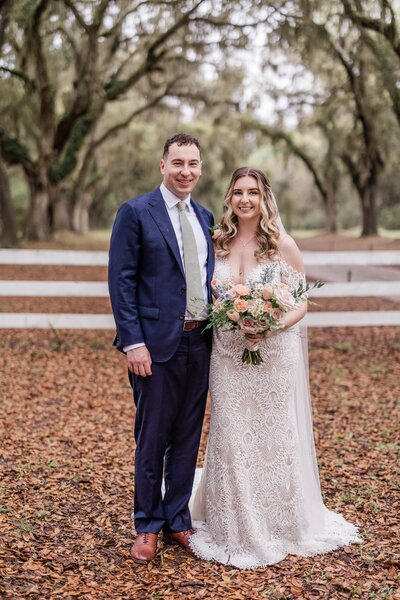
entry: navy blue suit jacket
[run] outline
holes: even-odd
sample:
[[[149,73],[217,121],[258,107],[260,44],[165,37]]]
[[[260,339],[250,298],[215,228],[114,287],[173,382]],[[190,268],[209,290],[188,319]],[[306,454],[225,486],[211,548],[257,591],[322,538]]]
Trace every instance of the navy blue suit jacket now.
[[[117,332],[115,344],[118,349],[141,342],[145,343],[154,361],[165,362],[175,353],[181,337],[186,305],[186,286],[184,270],[174,230],[159,188],[152,192],[126,202],[119,208],[114,224],[111,240],[109,258],[109,290]],[[208,247],[207,282],[209,290],[214,268],[214,259],[213,246],[209,228],[214,222],[212,214],[199,204],[191,200],[195,212],[206,237]]]

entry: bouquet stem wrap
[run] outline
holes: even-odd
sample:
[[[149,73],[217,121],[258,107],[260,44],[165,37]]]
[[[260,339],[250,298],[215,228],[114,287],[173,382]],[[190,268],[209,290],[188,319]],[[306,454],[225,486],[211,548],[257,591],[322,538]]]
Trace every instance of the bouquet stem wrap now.
[[[263,361],[260,351],[258,347],[256,348],[250,349],[246,347],[245,348],[242,357],[242,361],[244,364],[255,365],[260,365]]]

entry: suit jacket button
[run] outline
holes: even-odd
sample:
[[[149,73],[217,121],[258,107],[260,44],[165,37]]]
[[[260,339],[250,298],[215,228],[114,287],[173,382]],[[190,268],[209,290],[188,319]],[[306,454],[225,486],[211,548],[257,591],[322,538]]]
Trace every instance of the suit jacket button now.
[[[182,294],[186,292],[186,288],[184,286],[183,288],[182,286],[181,291]]]
[[[181,319],[179,320],[183,320],[184,318],[184,314],[180,314],[179,318]]]

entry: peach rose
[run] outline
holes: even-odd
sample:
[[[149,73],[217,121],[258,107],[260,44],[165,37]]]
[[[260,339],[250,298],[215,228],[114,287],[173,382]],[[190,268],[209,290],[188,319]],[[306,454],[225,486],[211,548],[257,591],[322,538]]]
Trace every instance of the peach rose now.
[[[240,318],[240,314],[236,311],[232,309],[232,310],[227,311],[227,313],[226,313],[229,319],[233,321],[238,322]]]
[[[272,308],[269,313],[272,318],[277,321],[279,321],[282,317],[283,313],[282,312],[279,308]]]
[[[263,311],[269,313],[272,308],[272,306],[271,302],[267,301],[266,300],[263,304]]]
[[[296,305],[295,300],[290,292],[288,288],[280,287],[275,290],[275,296],[276,300],[280,306],[284,310],[292,310]]]
[[[260,330],[260,329],[258,325],[254,319],[247,317],[243,318],[241,318],[240,323],[240,327],[244,334],[257,334]]]
[[[262,293],[264,300],[268,300],[272,297],[273,293],[273,289],[271,285],[267,284],[266,284],[263,286]]]
[[[250,288],[247,286],[242,284],[238,284],[234,286],[234,290],[238,296],[245,296],[249,294],[250,292]]]
[[[234,307],[238,312],[242,312],[246,311],[248,305],[247,301],[241,298],[237,298],[234,302]]]

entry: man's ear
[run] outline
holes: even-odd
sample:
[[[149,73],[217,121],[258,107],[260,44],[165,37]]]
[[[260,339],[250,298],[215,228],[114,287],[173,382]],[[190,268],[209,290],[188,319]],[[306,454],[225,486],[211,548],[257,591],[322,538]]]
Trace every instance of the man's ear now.
[[[164,159],[161,159],[160,162],[160,170],[161,174],[164,174],[165,167],[165,163]]]

